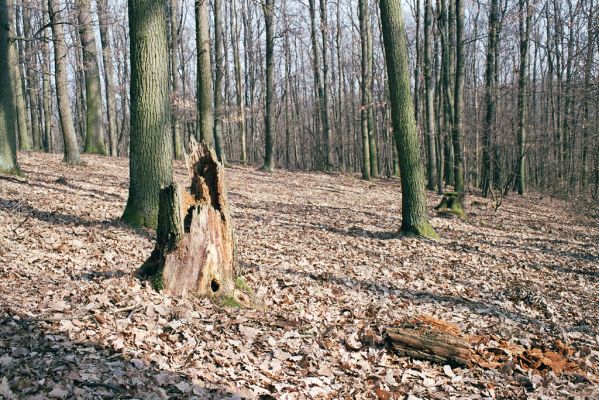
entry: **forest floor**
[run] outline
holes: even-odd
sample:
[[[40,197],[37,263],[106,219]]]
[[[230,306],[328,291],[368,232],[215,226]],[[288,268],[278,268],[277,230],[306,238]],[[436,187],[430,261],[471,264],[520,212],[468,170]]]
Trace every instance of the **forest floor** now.
[[[63,166],[60,155],[22,153],[18,156],[27,181],[0,178],[0,398],[156,398],[368,399],[439,398],[599,398],[599,211],[534,194],[524,200],[513,195],[495,212],[490,201],[472,195],[467,198],[468,222],[430,215],[441,240],[433,241],[398,235],[401,219],[400,183],[396,180],[361,181],[355,176],[279,171],[269,175],[249,167],[230,167],[225,172],[237,239],[239,271],[256,295],[258,307],[230,308],[209,299],[178,300],[157,293],[133,275],[153,249],[154,232],[130,229],[118,221],[127,199],[128,160],[83,156],[84,166]],[[479,338],[477,348],[506,358],[498,368],[457,368],[396,356],[382,341],[386,327],[421,314],[456,324],[464,333]],[[534,352],[555,351],[568,361],[557,368],[543,361],[526,370],[513,348]],[[176,179],[184,183],[188,176],[182,163],[176,163]],[[440,197],[429,192],[431,210]]]

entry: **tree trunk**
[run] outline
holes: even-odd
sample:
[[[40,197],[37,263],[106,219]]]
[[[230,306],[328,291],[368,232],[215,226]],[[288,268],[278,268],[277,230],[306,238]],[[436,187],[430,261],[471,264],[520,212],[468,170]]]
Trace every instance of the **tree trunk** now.
[[[212,146],[213,142],[212,138],[214,133],[214,117],[212,108],[213,104],[212,96],[214,95],[212,81],[210,54],[210,40],[208,20],[208,0],[195,0],[196,47],[197,51],[197,129],[196,136],[198,140]]]
[[[22,74],[16,42],[12,39],[17,33],[15,29],[16,25],[14,0],[7,0],[8,20],[9,28],[8,32],[9,38],[9,43],[8,58],[12,76],[12,88],[14,93],[13,100],[16,111],[16,119],[18,131],[17,130],[19,145],[19,149],[25,151],[31,150],[32,146],[28,131],[27,117],[25,101],[22,82]]]
[[[41,43],[42,48],[41,52],[42,62],[42,92],[44,131],[44,150],[51,153],[54,149],[54,140],[52,128],[52,100],[50,84],[50,61],[49,46],[48,42]],[[48,15],[48,3],[43,0],[43,24],[47,23],[46,15]]]
[[[237,13],[237,4],[236,0],[232,0],[230,20],[231,24],[231,39],[233,51],[233,57],[237,106],[239,115],[238,116],[238,123],[240,147],[240,160],[243,164],[247,162],[246,128],[245,102],[242,84],[240,54],[240,46],[239,39],[241,34],[238,22]]]
[[[204,144],[193,143],[187,163],[191,178],[191,186],[190,193],[184,191],[178,184],[174,183],[161,189],[156,246],[149,259],[145,262],[140,271],[141,275],[150,278],[155,289],[172,295],[184,297],[191,294],[206,295],[221,293],[227,294],[234,288],[234,244],[232,223],[227,201],[224,183],[224,170],[215,153]]]
[[[10,34],[9,29],[9,6],[6,0],[0,0],[0,90],[3,94],[0,98],[0,173],[7,174],[16,174],[20,176],[21,172],[17,162],[15,133],[14,98],[12,80],[11,65],[9,61]]]
[[[86,131],[84,151],[86,153],[105,155],[107,154],[104,141],[104,134],[102,112],[101,88],[95,36],[91,18],[90,0],[76,0],[76,6],[78,13],[79,31],[83,54],[83,64],[85,80],[86,118]]]
[[[320,0],[320,17],[322,41],[322,63],[323,67],[322,96],[322,106],[323,118],[322,122],[323,126],[323,140],[324,146],[323,150],[325,163],[325,169],[328,170],[333,167],[331,154],[332,148],[332,141],[330,125],[329,108],[329,91],[328,87],[329,83],[329,65],[327,53],[328,49],[327,36],[329,29],[328,25],[327,10],[326,6],[327,0]]]
[[[64,147],[64,162],[68,164],[78,164],[80,161],[79,148],[72,117],[68,91],[67,68],[67,50],[63,26],[63,21],[61,21],[60,8],[57,0],[48,0],[48,10],[50,14],[54,45],[55,77],[56,91],[60,121],[63,135]]]
[[[519,24],[520,46],[520,58],[518,88],[518,130],[517,135],[518,149],[517,180],[518,194],[524,196],[526,193],[527,182],[526,171],[526,134],[527,112],[527,80],[529,36],[531,19],[531,12],[528,0],[519,0]]]
[[[275,169],[275,116],[275,98],[274,67],[274,0],[266,0],[263,6],[266,28],[266,104],[265,117],[265,153],[263,170],[271,172]]]
[[[498,0],[491,0],[491,5],[489,13],[488,43],[487,50],[485,74],[485,93],[486,113],[483,134],[483,156],[482,179],[482,188],[483,196],[487,197],[491,188],[491,141],[495,116],[494,82],[495,78],[496,50],[498,37]]]
[[[431,38],[432,20],[432,0],[425,0],[424,29],[424,66],[425,88],[425,139],[427,154],[427,188],[430,190],[435,190],[437,179],[435,138],[434,105],[432,76],[433,68],[431,60],[432,54]]]
[[[112,46],[110,40],[108,28],[108,5],[107,0],[97,0],[97,10],[99,23],[103,62],[104,68],[104,77],[105,93],[107,108],[108,131],[109,147],[109,154],[115,158],[118,154],[117,111],[116,108],[116,101],[114,85],[114,63]]]
[[[402,191],[402,231],[422,236],[435,238],[437,235],[428,221],[425,190],[424,173],[420,160],[419,140],[413,113],[410,90],[407,50],[402,10],[399,2],[392,0],[380,0],[381,19],[390,93],[393,128],[400,162]]]
[[[130,94],[131,102],[130,176],[129,195],[123,218],[129,224],[136,227],[156,227],[158,222],[159,195],[161,187],[172,183],[172,145],[170,113],[167,25],[166,9],[162,0],[129,0],[129,17],[131,74]]]
[[[225,162],[225,156],[223,148],[223,111],[222,88],[223,72],[225,67],[223,63],[222,39],[222,30],[223,26],[222,21],[222,13],[221,0],[214,0],[214,22],[215,26],[214,30],[215,40],[215,69],[214,92],[214,141],[216,153],[220,161],[224,164]]]
[[[453,128],[452,137],[454,156],[454,186],[457,193],[464,193],[464,168],[462,144],[462,118],[463,96],[465,55],[464,54],[463,34],[464,26],[464,7],[463,0],[455,0],[455,22],[456,63],[455,72]]]
[[[361,113],[362,154],[362,179],[369,180],[371,176],[368,124],[368,111],[370,107],[370,101],[369,96],[371,85],[371,70],[369,67],[368,57],[370,56],[368,50],[368,32],[370,29],[368,15],[367,0],[359,0],[359,15],[360,27],[361,49],[361,68],[362,72],[361,83],[361,105],[360,109]]]
[[[169,24],[170,30],[169,51],[170,49],[170,58],[171,96],[171,128],[173,139],[173,158],[177,160],[183,158],[183,148],[181,127],[182,121],[182,116],[177,111],[182,99],[179,92],[179,62],[178,47],[181,27],[178,20],[179,16],[178,10],[179,8],[179,0],[170,0],[169,5],[170,12],[169,14],[170,20]]]

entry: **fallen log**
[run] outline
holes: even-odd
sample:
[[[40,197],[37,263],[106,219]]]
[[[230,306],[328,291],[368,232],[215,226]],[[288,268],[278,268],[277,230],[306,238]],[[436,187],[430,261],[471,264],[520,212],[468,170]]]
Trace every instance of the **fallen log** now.
[[[470,345],[465,337],[461,335],[459,329],[453,325],[428,317],[421,316],[403,323],[396,327],[387,328],[387,339],[391,348],[401,356],[406,356],[416,359],[423,360],[460,367],[470,366],[471,352]]]
[[[234,289],[234,250],[233,229],[224,186],[224,170],[213,151],[201,143],[192,143],[187,163],[191,179],[189,192],[175,183],[163,188],[160,193],[157,241],[154,250],[140,270],[140,275],[149,279],[156,290],[182,297],[192,294],[204,296],[212,294],[228,294]]]

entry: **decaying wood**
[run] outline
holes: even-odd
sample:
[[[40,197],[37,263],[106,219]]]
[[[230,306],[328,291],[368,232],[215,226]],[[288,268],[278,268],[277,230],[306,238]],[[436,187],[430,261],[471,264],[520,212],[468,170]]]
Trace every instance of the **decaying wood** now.
[[[393,327],[387,329],[387,337],[392,349],[400,355],[454,366],[467,366],[471,364],[470,360],[471,356],[470,346],[466,339],[452,326],[430,318],[416,318],[416,319],[403,323],[399,326]]]
[[[464,211],[465,205],[465,197],[464,193],[448,192],[444,194],[444,195],[441,201],[435,208],[439,214],[444,215],[454,215],[462,219],[466,219],[466,215]]]
[[[189,294],[205,295],[232,291],[234,284],[234,248],[233,231],[224,182],[224,170],[213,151],[201,143],[192,143],[187,161],[191,182],[189,191],[185,190],[175,183],[161,189],[156,246],[150,257],[142,267],[141,274],[151,279],[155,288],[176,296],[184,297]]]

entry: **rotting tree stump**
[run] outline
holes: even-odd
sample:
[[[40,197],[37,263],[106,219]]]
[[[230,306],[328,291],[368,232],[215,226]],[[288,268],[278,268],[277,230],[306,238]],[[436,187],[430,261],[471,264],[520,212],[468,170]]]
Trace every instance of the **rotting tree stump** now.
[[[439,214],[443,215],[456,216],[463,220],[467,219],[464,209],[465,194],[461,192],[460,193],[454,192],[448,192],[443,195],[442,201],[435,208]]]
[[[466,338],[462,336],[458,328],[450,324],[425,316],[421,316],[405,322],[396,327],[387,328],[387,339],[391,348],[397,353],[402,356],[460,367],[465,367],[471,365],[471,348]]]
[[[191,181],[189,191],[174,183],[161,189],[159,203],[159,211],[156,246],[148,259],[140,269],[140,275],[149,279],[155,289],[175,296],[184,297],[190,294],[204,296],[214,294],[225,294],[233,291],[235,271],[234,262],[234,245],[233,228],[225,191],[223,166],[219,162],[215,153],[204,144],[195,142],[191,144],[190,155],[186,159]]]

